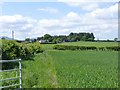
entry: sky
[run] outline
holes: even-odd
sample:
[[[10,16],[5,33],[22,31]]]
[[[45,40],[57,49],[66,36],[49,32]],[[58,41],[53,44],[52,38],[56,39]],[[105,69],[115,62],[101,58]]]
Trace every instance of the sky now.
[[[12,30],[14,31],[15,35],[15,39],[18,39],[23,40],[26,38],[35,38],[43,36],[44,34],[57,35],[69,35],[69,33],[74,32],[74,33],[85,32],[94,33],[95,39],[101,39],[101,40],[105,39],[105,40],[109,39],[113,40],[114,38],[118,37],[118,3],[116,2],[94,2],[96,1],[91,2],[85,1],[87,2],[79,2],[75,0],[74,1],[72,0],[67,1],[63,0],[60,0],[52,2],[45,1],[47,2],[8,2],[0,3],[1,8],[0,10],[2,13],[0,16],[0,36],[6,36],[11,37]]]

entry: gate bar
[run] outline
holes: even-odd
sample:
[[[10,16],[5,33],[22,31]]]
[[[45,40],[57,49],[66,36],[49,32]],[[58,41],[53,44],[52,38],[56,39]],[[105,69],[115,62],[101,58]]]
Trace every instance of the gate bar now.
[[[21,84],[15,84],[13,85],[12,85],[0,87],[0,89],[5,88],[7,88],[15,86],[19,86]]]
[[[0,60],[0,63],[11,62],[19,62],[20,60],[21,59],[17,60]]]
[[[20,69],[10,69],[8,70],[0,70],[0,72],[5,72],[16,71]]]
[[[0,80],[1,83],[1,81],[12,80],[19,79],[21,77],[15,77],[11,78],[8,78]]]

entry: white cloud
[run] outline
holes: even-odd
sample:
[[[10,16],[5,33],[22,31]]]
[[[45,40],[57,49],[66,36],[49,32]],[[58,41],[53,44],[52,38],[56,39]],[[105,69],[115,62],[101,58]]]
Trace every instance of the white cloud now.
[[[107,8],[99,9],[97,9],[95,10],[85,14],[80,14],[80,15],[75,12],[72,11],[67,14],[63,17],[59,19],[46,19],[36,20],[29,17],[25,17],[20,15],[6,16],[1,16],[0,19],[0,25],[1,23],[0,29],[0,33],[2,36],[6,36],[5,35],[10,37],[11,31],[12,30],[14,30],[16,35],[15,37],[20,39],[20,38],[24,39],[26,35],[26,37],[35,37],[42,36],[47,33],[51,34],[52,35],[58,35],[62,34],[63,35],[68,34],[71,32],[92,32],[95,34],[96,40],[97,38],[102,39],[108,39],[106,38],[112,39],[116,37],[117,37],[118,31],[118,24],[117,15],[118,13],[116,9],[117,9],[117,4],[114,5]]]
[[[58,0],[58,2],[119,2],[119,0]]]
[[[78,14],[74,12],[71,12],[67,14],[67,17],[72,17],[73,18],[78,16]]]
[[[81,7],[82,9],[90,11],[93,10],[97,9],[99,7],[97,3],[88,4],[84,3],[86,4],[82,4]]]
[[[71,32],[91,32],[95,33],[96,38],[105,39],[109,38],[112,39],[115,37],[117,37],[117,33],[118,31],[117,26],[118,28],[117,24],[118,24],[117,16],[116,16],[118,12],[116,11],[118,10],[115,10],[117,6],[117,4],[114,5],[107,8],[101,9],[97,9],[89,13],[85,14],[78,15],[77,13],[73,12],[69,12],[66,16],[62,18],[57,20],[58,19],[50,19],[52,20],[48,19],[41,20],[38,22],[40,22],[38,26],[42,27],[43,31],[50,34],[59,34],[63,33],[68,34]],[[111,34],[111,38],[110,36]]]
[[[95,10],[99,8],[99,3],[104,2],[120,2],[117,0],[58,0],[58,2],[63,2],[71,6],[75,7],[79,7],[81,9],[89,11]],[[111,6],[111,8],[112,8],[112,7]]]
[[[118,4],[116,4],[108,8],[98,9],[95,10],[91,12],[92,13],[88,15],[92,15],[90,16],[97,18],[102,18],[100,19],[104,18],[102,19],[108,18],[109,19],[114,18],[118,18]]]
[[[0,32],[1,36],[6,36],[4,35],[11,37],[11,31],[14,30],[15,32],[15,37],[20,37],[20,38],[29,32],[32,32],[30,31],[34,28],[34,24],[35,25],[37,21],[36,20],[29,17],[24,17],[20,15],[16,15],[10,16],[4,15],[6,16],[0,16]],[[24,36],[22,39],[25,38]]]
[[[68,5],[72,6],[79,7],[84,10],[91,11],[97,9],[99,7],[98,3],[94,2],[95,3],[89,2],[90,3],[84,2],[67,2]]]
[[[49,7],[43,7],[45,8],[40,8],[36,9],[39,11],[43,11],[51,13],[59,13],[59,10],[55,8]]]

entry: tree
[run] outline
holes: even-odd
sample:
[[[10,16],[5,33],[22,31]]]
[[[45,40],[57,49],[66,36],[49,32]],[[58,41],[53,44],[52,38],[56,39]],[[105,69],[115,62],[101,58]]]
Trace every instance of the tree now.
[[[56,43],[61,42],[69,42],[82,41],[94,41],[94,37],[95,38],[93,33],[75,33],[71,32],[68,36],[64,35],[54,36],[52,36],[48,34],[46,34],[42,37],[37,38],[37,39],[48,40],[50,42]]]
[[[5,37],[0,38],[3,39],[5,39]]]
[[[26,38],[25,41],[30,42],[30,38]]]
[[[72,32],[68,35],[71,36],[75,33]]]
[[[117,38],[114,38],[115,43],[117,40]]]
[[[80,41],[80,37],[79,36],[75,36],[75,41]]]
[[[92,42],[95,38],[93,32],[92,34],[91,32],[91,34]]]
[[[85,37],[84,35],[81,40],[84,41],[88,40],[87,39],[86,35]]]
[[[42,39],[42,37],[37,37],[37,39],[38,41]]]
[[[46,33],[43,37],[44,40],[49,40],[50,43],[52,40],[53,40],[51,35],[47,34]]]
[[[36,42],[37,40],[38,39],[33,39],[33,42]]]

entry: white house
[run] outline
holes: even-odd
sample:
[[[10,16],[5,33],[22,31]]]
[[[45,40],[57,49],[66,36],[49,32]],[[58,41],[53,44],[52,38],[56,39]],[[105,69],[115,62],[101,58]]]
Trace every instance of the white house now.
[[[48,43],[50,41],[46,40],[39,40],[39,43]]]

